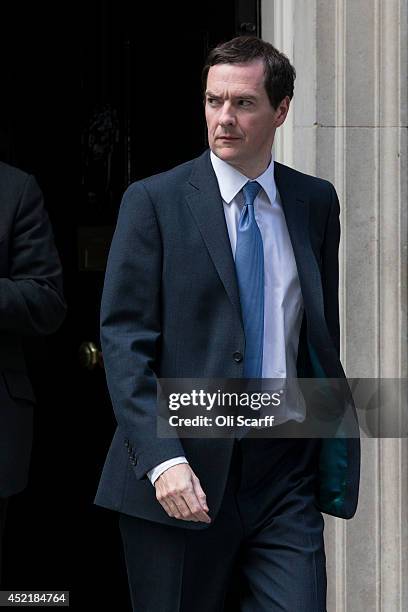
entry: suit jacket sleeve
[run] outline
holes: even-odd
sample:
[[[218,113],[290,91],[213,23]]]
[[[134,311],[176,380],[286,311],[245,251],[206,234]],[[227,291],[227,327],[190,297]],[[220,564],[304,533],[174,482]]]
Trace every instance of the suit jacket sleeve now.
[[[62,289],[62,272],[59,258],[54,244],[51,226],[43,204],[43,195],[33,176],[28,176],[22,189],[9,239],[10,249],[10,263],[7,277],[0,278],[0,330],[23,335],[49,334],[55,331],[64,319],[66,310]]]
[[[339,285],[339,261],[340,223],[339,218],[340,210],[338,198],[334,187],[330,184],[331,192],[331,204],[326,227],[324,242],[322,248],[322,279],[324,299],[325,315],[326,320],[336,351],[340,356],[340,340],[339,307],[338,293]]]
[[[121,205],[118,220],[109,255],[101,306],[101,341],[108,386],[117,422],[133,449],[136,462],[134,468],[137,478],[144,478],[149,470],[164,461],[185,454],[178,437],[158,439],[156,432],[156,375],[161,335],[161,314],[160,309],[162,265],[162,241],[154,208],[145,186],[140,182],[132,184],[125,194]]]

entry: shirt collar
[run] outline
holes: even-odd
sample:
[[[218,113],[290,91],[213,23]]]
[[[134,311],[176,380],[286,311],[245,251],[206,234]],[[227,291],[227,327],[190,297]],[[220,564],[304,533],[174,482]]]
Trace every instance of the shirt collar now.
[[[233,200],[248,180],[252,180],[241,173],[231,165],[220,158],[210,151],[210,159],[217,179],[221,194],[223,200],[228,204]],[[274,162],[272,153],[270,163],[266,170],[258,177],[255,180],[259,183],[266,193],[271,204],[274,204],[276,197],[276,185],[274,177]]]

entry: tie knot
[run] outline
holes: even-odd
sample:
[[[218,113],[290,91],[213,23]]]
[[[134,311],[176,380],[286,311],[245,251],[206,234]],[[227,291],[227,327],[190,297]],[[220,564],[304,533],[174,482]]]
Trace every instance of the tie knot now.
[[[244,186],[242,189],[244,195],[245,201],[245,205],[253,205],[255,199],[260,189],[261,189],[261,185],[256,181],[248,181]]]

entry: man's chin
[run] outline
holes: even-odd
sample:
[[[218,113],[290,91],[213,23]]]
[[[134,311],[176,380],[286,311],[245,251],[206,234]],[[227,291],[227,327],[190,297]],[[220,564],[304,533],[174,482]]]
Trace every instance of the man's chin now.
[[[238,153],[236,147],[226,145],[228,146],[216,146],[212,149],[214,154],[218,156],[221,159],[225,161],[230,161],[237,160],[238,158]]]

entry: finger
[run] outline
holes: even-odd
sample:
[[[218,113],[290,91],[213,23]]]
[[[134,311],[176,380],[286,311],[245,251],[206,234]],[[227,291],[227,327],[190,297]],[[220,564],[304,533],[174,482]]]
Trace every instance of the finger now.
[[[173,498],[166,497],[166,501],[174,518],[181,519],[182,515],[177,504]]]
[[[182,498],[176,501],[175,499],[168,498],[164,499],[160,502],[163,507],[168,515],[173,518],[176,518],[180,520],[189,520],[197,522],[198,520],[191,512],[184,500]]]
[[[165,493],[163,493],[162,488],[156,485],[156,498],[167,514],[171,517],[175,517],[175,511],[177,514],[177,509],[174,505],[170,497]]]
[[[160,505],[162,506],[168,516],[173,518],[174,516],[173,511],[172,511],[170,506],[167,502],[166,500],[159,500]]]
[[[200,522],[210,523],[211,519],[201,505],[201,504],[194,491],[190,492],[186,492],[183,496],[193,516],[197,518]]]
[[[184,520],[193,521],[199,521],[192,512],[184,497],[180,495],[176,498],[171,499],[177,508],[179,515],[177,518]]]
[[[201,506],[205,512],[208,512],[209,510],[206,499],[206,496],[201,486],[199,479],[195,476],[193,479],[193,485],[195,494]]]
[[[180,497],[180,493],[177,491],[169,491],[167,487],[163,487],[163,483],[158,482],[156,489],[156,498],[162,505],[165,504],[165,508],[168,515],[178,519],[183,518],[183,511],[185,514],[185,503],[183,502],[180,509],[178,502],[178,498]]]

